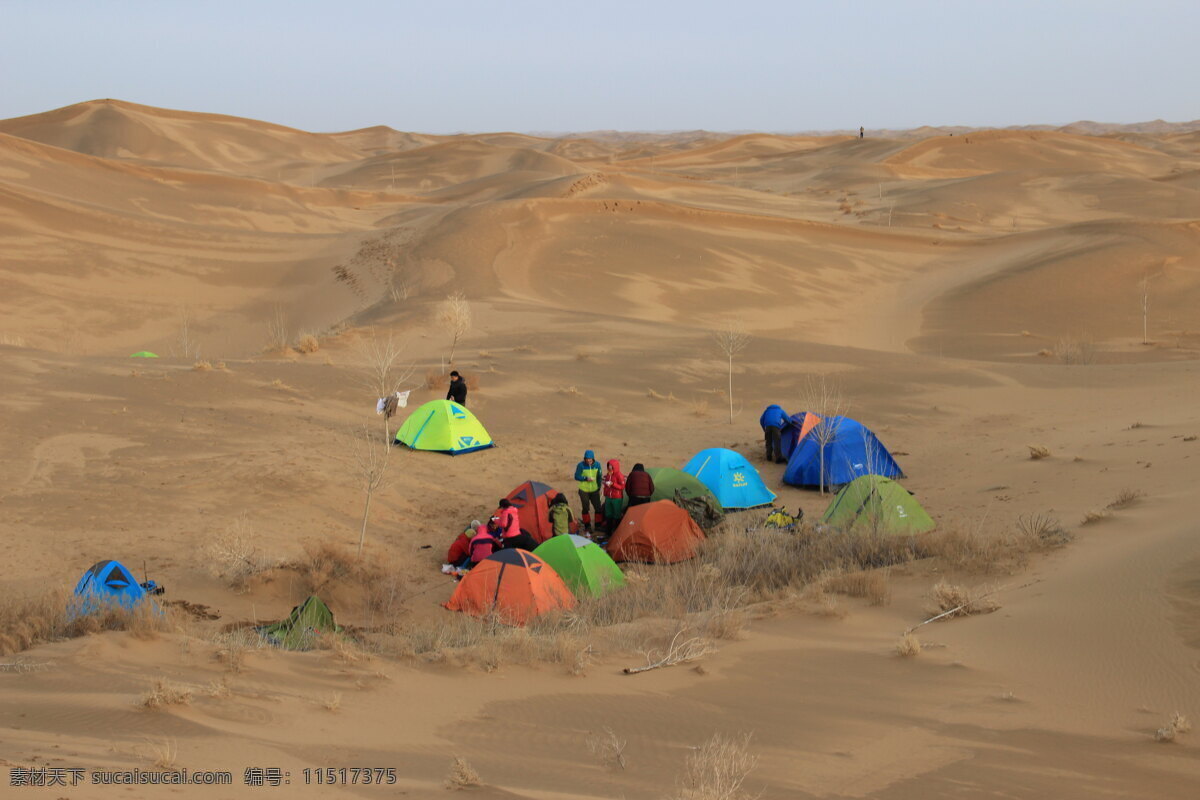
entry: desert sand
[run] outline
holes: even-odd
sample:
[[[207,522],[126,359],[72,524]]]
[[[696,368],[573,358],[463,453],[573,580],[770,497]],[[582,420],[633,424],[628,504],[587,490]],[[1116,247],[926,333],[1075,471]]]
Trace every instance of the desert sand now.
[[[1200,785],[1200,731],[1154,740],[1175,713],[1200,719],[1200,551],[1195,508],[1200,436],[1200,131],[1109,133],[1078,127],[879,137],[686,134],[539,137],[513,133],[437,136],[375,128],[321,135],[250,120],[102,100],[0,122],[0,519],[5,555],[0,582],[0,767],[231,770],[233,787],[9,789],[3,795],[38,797],[442,797],[456,755],[481,776],[467,797],[654,798],[677,796],[688,756],[713,736],[744,737],[756,762],[742,788],[760,798],[1192,798]],[[438,570],[451,537],[523,479],[543,480],[569,493],[580,453],[677,468],[702,447],[731,447],[750,457],[784,506],[818,517],[829,497],[781,484],[782,466],[764,463],[757,414],[771,401],[797,412],[816,377],[835,383],[850,408],[893,451],[939,530],[975,538],[984,557],[969,562],[938,555],[884,568],[880,602],[797,587],[739,611],[740,625],[698,662],[627,677],[621,668],[643,663],[635,647],[594,646],[579,667],[461,652],[401,653],[387,632],[446,627],[453,581]],[[387,483],[374,494],[364,555],[392,591],[386,604],[352,576],[312,568],[313,552],[357,546],[364,498],[346,449],[347,429],[380,425],[363,359],[370,342],[402,342],[413,406],[435,397],[452,346],[440,305],[450,293],[463,292],[474,315],[453,362],[471,381],[470,405],[500,446],[460,457],[392,449]],[[167,586],[166,599],[204,607],[191,615],[174,606],[164,631],[113,631],[24,646],[21,603],[74,581],[101,558],[116,558]],[[282,617],[314,589],[365,639],[348,652],[231,651],[229,630]],[[895,655],[900,634],[929,616],[931,588],[941,580],[989,593],[996,610],[921,626],[919,656]],[[303,785],[304,768],[395,767],[397,784],[385,787]],[[1016,553],[1011,534],[1035,514],[1055,518],[1073,539],[1063,547]],[[256,568],[242,585],[216,573],[212,545],[235,529]],[[710,332],[734,321],[752,337],[733,365],[735,418],[728,419],[727,368]],[[158,679],[190,691],[190,701],[147,710],[139,702]],[[247,766],[290,771],[289,788],[243,787]],[[603,761],[588,744],[609,731],[624,743],[624,768]]]

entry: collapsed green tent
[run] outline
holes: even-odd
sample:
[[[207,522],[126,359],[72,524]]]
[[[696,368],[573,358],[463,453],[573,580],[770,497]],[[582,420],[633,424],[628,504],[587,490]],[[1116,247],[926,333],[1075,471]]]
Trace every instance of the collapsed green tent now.
[[[448,453],[454,455],[493,447],[492,437],[474,415],[463,406],[450,400],[435,400],[426,403],[414,410],[397,431],[395,440],[415,450],[424,450]]]
[[[845,485],[836,495],[822,517],[823,523],[849,531],[894,534],[914,534],[933,530],[935,523],[914,497],[899,484],[888,478],[876,475],[863,475]]]
[[[160,357],[156,354],[148,351],[140,351],[130,355],[130,358],[156,358]]]
[[[272,644],[291,650],[310,650],[323,634],[340,632],[340,628],[335,624],[333,613],[321,599],[315,596],[310,596],[300,605],[294,608],[288,618],[274,624],[257,627],[258,632]]]
[[[581,536],[566,534],[552,536],[536,548],[533,553],[554,569],[573,593],[579,596],[583,591],[597,597],[623,585],[625,581],[622,571],[603,549],[593,542]]]

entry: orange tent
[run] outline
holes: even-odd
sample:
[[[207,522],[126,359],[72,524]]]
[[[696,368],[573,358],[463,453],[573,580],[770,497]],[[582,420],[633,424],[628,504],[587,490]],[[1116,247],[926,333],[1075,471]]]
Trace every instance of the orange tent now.
[[[569,609],[575,607],[577,600],[552,567],[530,552],[518,548],[499,551],[476,565],[459,583],[445,607],[475,616],[485,616],[494,611],[505,624],[523,625],[531,618],[554,609]]]
[[[549,503],[559,492],[546,484],[535,481],[527,481],[516,487],[506,498],[517,508],[520,528],[530,533],[537,543],[541,543],[553,536],[553,529],[548,517]]]
[[[654,563],[672,563],[692,558],[697,554],[698,546],[706,536],[685,510],[667,499],[654,502],[630,507],[608,543],[608,554],[616,561],[630,561]]]

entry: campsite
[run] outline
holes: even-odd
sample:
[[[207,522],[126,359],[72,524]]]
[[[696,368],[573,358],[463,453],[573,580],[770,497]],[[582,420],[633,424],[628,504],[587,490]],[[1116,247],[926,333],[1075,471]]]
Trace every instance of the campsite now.
[[[1172,127],[935,128],[821,133],[419,133],[378,126],[324,134],[244,117],[100,99],[0,120],[0,529],[0,766],[7,770],[231,770],[234,787],[136,787],[128,798],[257,796],[643,799],[1022,797],[1191,798],[1200,780],[1200,629],[1200,547],[1193,510],[1200,457],[1200,413],[1194,399],[1200,351],[1200,132]],[[306,769],[394,769],[388,786],[305,783]],[[114,787],[21,788],[28,797],[111,798]],[[246,769],[287,771],[293,784],[248,788]],[[643,498],[605,485],[609,462],[619,462],[621,486],[653,486]],[[700,791],[732,773],[725,795]]]

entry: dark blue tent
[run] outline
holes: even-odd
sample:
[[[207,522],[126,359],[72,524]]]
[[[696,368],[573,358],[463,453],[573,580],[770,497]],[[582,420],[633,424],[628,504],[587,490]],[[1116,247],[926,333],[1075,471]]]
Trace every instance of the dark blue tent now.
[[[892,478],[904,477],[902,471],[887,449],[872,432],[860,423],[850,418],[834,416],[825,419],[800,439],[791,451],[783,478],[784,482],[796,486],[838,486],[846,484],[860,476],[871,474]],[[792,426],[798,430],[803,427],[803,413],[792,417]],[[822,436],[822,428],[828,434]],[[822,437],[826,440],[822,447]]]
[[[123,564],[114,560],[105,560],[95,564],[84,573],[74,591],[76,605],[75,610],[80,615],[107,608],[116,607],[132,610],[146,597],[146,591]]]

